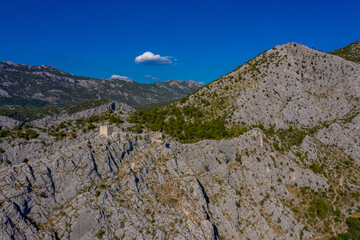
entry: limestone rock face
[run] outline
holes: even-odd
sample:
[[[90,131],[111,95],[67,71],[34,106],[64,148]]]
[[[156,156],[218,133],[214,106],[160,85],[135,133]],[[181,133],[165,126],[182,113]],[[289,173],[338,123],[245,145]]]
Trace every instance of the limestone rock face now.
[[[313,231],[303,232],[305,224],[299,220],[288,203],[292,202],[297,188],[306,188],[312,191],[328,191],[332,182],[322,174],[316,174],[308,168],[306,163],[299,163],[299,158],[290,152],[284,153],[277,152],[260,129],[255,129],[245,134],[229,140],[213,141],[208,140],[193,144],[182,144],[168,139],[162,144],[152,145],[149,139],[142,139],[133,135],[124,140],[93,135],[87,140],[77,140],[62,146],[47,156],[34,161],[2,168],[0,174],[0,201],[2,205],[0,232],[2,238],[29,239],[92,239],[96,237],[127,239],[139,238],[178,239],[298,239],[301,233],[308,238],[318,236]],[[328,127],[328,133],[319,132],[316,136],[307,138],[300,147],[312,152],[313,161],[318,161],[323,158],[319,145],[326,134],[331,134],[338,124]]]
[[[0,116],[0,129],[8,129],[18,125],[21,125],[22,123],[22,122],[15,120],[6,116]]]

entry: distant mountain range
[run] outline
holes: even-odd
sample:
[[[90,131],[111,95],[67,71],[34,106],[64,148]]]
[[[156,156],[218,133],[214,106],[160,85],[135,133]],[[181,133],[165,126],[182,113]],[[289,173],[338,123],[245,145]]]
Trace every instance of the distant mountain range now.
[[[133,107],[143,106],[148,104],[173,100],[180,98],[200,88],[201,84],[191,80],[187,81],[170,80],[163,82],[144,84],[129,80],[111,79],[98,79],[87,77],[76,76],[65,72],[53,67],[44,65],[32,66],[21,64],[17,64],[10,62],[0,62],[0,106],[36,106],[59,105],[69,104],[91,99],[104,99],[113,100],[125,103]]]

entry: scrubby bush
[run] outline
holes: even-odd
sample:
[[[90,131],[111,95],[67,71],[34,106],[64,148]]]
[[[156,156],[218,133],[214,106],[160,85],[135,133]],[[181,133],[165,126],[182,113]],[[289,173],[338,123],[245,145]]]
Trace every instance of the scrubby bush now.
[[[308,209],[310,217],[314,218],[317,217],[323,219],[327,217],[329,212],[331,209],[330,205],[322,198],[318,198],[311,201],[309,209]]]
[[[12,128],[13,131],[17,131],[22,129],[23,128],[17,125]]]
[[[101,230],[98,231],[95,236],[100,239],[104,236],[105,232],[105,231],[101,229]]]
[[[10,131],[6,130],[0,130],[0,138],[1,138],[5,137],[9,135]]]
[[[96,126],[91,123],[88,125],[88,130],[92,130],[96,128]]]
[[[321,174],[325,174],[325,173],[322,167],[318,165],[318,164],[314,162],[314,164],[313,162],[310,166],[310,168],[314,173]]]
[[[25,132],[26,138],[28,139],[32,139],[38,137],[39,134],[35,131],[30,129],[26,129]]]
[[[128,121],[137,125],[132,129],[136,132],[141,132],[144,127],[148,128],[153,131],[159,131],[161,130],[174,137],[184,142],[193,142],[205,139],[220,139],[232,136],[240,132],[233,129],[226,129],[226,122],[223,118],[219,118],[208,120],[201,119],[204,115],[200,109],[192,106],[190,107],[186,106],[182,108],[170,107],[163,109],[156,109],[149,111],[138,111],[132,114]]]
[[[121,118],[116,117],[112,115],[109,117],[109,123],[112,124],[120,124],[124,122]]]
[[[347,233],[341,234],[336,237],[332,238],[332,240],[355,240],[360,239],[360,218],[348,218],[346,221],[347,227],[348,225],[348,229]]]

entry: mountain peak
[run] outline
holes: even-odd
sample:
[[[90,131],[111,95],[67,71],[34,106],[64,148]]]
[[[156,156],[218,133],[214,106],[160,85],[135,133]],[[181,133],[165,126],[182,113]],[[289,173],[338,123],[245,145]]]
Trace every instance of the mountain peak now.
[[[233,71],[202,88],[190,96],[187,101],[178,106],[189,105],[194,105],[202,109],[204,113],[210,113],[206,118],[222,117],[236,125],[242,123],[249,126],[260,124],[267,126],[274,126],[285,129],[294,124],[304,127],[308,127],[317,125],[324,121],[332,121],[340,116],[344,116],[359,104],[358,83],[359,76],[357,74],[360,70],[355,64],[351,64],[347,61],[297,43],[290,42],[273,48],[260,54],[237,68]]]

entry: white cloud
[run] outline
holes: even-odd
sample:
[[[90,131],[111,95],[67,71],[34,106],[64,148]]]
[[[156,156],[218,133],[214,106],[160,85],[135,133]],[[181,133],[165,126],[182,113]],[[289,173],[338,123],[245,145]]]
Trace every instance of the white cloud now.
[[[146,52],[141,55],[136,57],[135,59],[135,63],[143,64],[156,65],[168,64],[172,64],[174,62],[170,59],[173,57],[156,55],[151,52]]]
[[[130,77],[117,75],[113,75],[109,78],[112,80],[120,80],[128,82],[132,82],[134,81],[129,78]]]
[[[130,80],[130,78],[126,76],[114,75],[113,75],[109,78],[112,79],[126,80]]]
[[[203,82],[197,82],[201,84],[201,85],[205,85],[205,83]]]
[[[154,80],[158,79],[158,77],[155,77],[151,75],[145,75],[144,77],[153,79]]]

